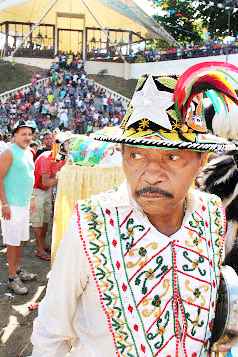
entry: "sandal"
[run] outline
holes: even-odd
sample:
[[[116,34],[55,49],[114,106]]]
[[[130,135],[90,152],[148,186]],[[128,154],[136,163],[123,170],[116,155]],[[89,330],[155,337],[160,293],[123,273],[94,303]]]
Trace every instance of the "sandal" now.
[[[42,260],[46,261],[50,261],[51,260],[50,256],[46,253],[42,253],[42,254],[37,253],[35,256]]]
[[[51,252],[51,247],[47,247],[46,246],[45,251],[50,254]]]

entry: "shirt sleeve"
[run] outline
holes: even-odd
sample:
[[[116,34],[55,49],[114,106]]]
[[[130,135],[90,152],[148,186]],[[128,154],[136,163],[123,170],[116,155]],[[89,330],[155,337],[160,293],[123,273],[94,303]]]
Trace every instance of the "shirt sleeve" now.
[[[75,313],[77,309],[77,303],[87,284],[89,271],[89,267],[78,232],[76,214],[74,214],[70,220],[60,245],[58,249],[51,273],[47,288],[46,295],[39,305],[38,317],[34,321],[31,341],[33,345],[32,357],[65,357],[69,351],[72,341],[76,342],[78,338],[75,333],[73,326],[73,321]]]

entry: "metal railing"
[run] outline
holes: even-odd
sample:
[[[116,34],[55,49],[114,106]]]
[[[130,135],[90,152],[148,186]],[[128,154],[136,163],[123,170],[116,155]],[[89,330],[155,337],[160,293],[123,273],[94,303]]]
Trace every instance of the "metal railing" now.
[[[31,84],[33,83],[29,83],[27,84],[22,86],[6,92],[0,94],[0,100],[3,104],[4,103],[9,99],[15,95],[17,95],[17,94],[19,90],[24,94],[29,92],[33,85]],[[48,83],[51,78],[52,77],[45,77],[47,78],[39,79],[37,82],[38,85],[43,85],[47,83]]]
[[[94,86],[95,90],[103,90],[104,92],[107,96],[110,95],[113,100],[117,100],[119,97],[121,100],[123,108],[127,108],[128,107],[130,103],[130,99],[120,94],[119,93],[112,90],[96,82],[94,82]]]

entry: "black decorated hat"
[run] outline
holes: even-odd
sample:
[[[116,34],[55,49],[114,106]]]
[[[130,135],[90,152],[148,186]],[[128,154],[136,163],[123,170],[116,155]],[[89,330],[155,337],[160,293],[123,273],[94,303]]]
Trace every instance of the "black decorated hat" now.
[[[219,114],[221,109],[220,106],[224,106],[226,113],[229,111],[229,103],[233,102],[238,105],[238,99],[236,93],[229,83],[224,77],[229,77],[238,83],[230,74],[229,70],[238,73],[238,67],[232,65],[224,62],[205,62],[191,67],[180,76],[176,75],[171,75],[157,76],[149,74],[145,74],[140,78],[128,109],[122,122],[120,127],[107,127],[92,134],[93,138],[97,140],[108,141],[133,145],[138,146],[178,149],[185,149],[201,151],[230,151],[236,148],[234,144],[223,138],[208,133],[204,112],[203,103],[203,97],[204,93],[211,99],[215,111]]]

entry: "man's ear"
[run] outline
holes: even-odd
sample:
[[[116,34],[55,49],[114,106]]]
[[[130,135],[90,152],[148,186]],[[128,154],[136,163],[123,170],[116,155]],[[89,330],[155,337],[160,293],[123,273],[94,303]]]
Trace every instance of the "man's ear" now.
[[[203,152],[201,156],[201,166],[203,167],[206,162],[207,158],[209,153],[207,152]]]
[[[198,171],[198,175],[200,175],[202,171],[203,167],[207,160],[208,154],[208,152],[204,152],[201,154],[200,163],[200,167]]]

